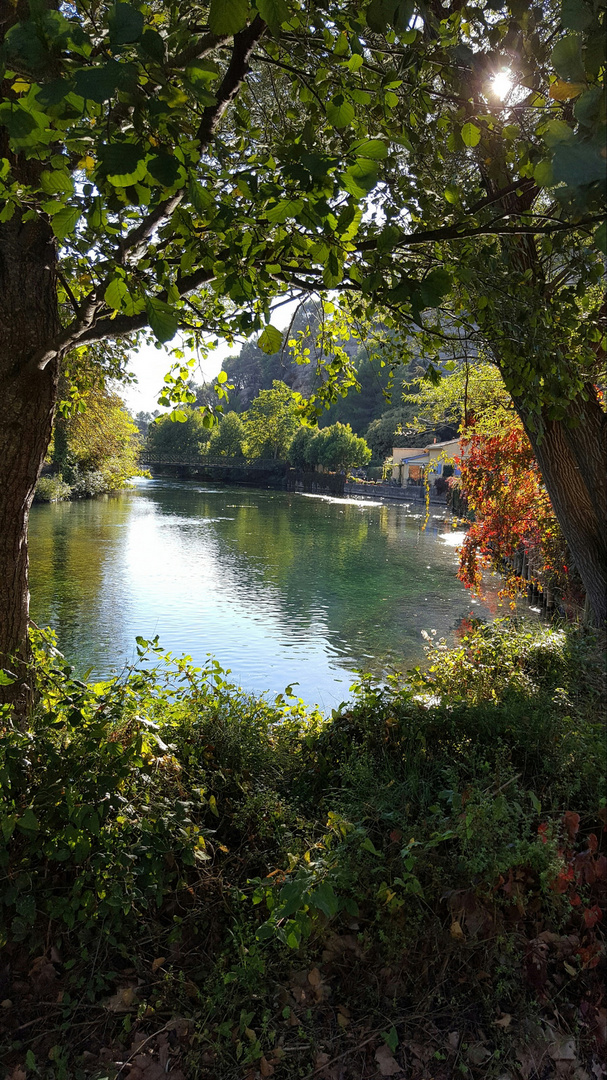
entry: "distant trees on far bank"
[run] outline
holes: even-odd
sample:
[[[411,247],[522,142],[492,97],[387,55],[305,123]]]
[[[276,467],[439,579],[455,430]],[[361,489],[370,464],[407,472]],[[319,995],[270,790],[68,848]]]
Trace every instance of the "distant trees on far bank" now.
[[[331,470],[345,469],[365,465],[371,460],[372,452],[364,439],[355,435],[349,425],[338,422],[328,427],[320,429],[301,427],[293,438],[289,452],[289,459],[294,466],[302,468],[320,465]]]
[[[66,413],[59,412],[55,421],[47,465],[50,470],[42,475],[37,484],[35,497],[37,501],[54,502],[76,497],[90,496],[120,489],[139,471],[139,453],[141,446],[138,428],[119,396],[103,385],[96,385],[82,390],[78,399],[79,406]]]
[[[194,406],[181,406],[186,419],[176,423],[169,415],[161,416],[149,424],[145,443],[148,453],[165,456],[190,458],[197,455],[254,461],[262,459],[289,460],[295,467],[310,468],[321,465],[330,470],[357,467],[367,464],[371,458],[371,450],[364,439],[356,435],[348,424],[336,423],[321,429],[310,427],[303,423],[300,396],[283,383],[275,379],[270,389],[262,390],[245,413],[229,412],[221,416],[217,425],[211,429],[205,426],[202,415]]]

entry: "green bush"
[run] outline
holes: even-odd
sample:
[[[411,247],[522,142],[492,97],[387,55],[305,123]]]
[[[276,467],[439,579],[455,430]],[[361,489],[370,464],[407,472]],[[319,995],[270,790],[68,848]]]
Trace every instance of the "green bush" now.
[[[71,487],[58,476],[41,476],[38,481],[36,486],[34,498],[34,502],[54,502],[63,501],[70,498],[71,492]]]
[[[92,1001],[115,983],[115,965],[126,961],[146,980],[156,957],[187,955],[192,997],[221,1035],[225,1017],[270,999],[291,963],[311,964],[333,937],[354,924],[365,986],[373,987],[381,967],[407,963],[400,980],[408,1007],[440,993],[457,1009],[461,965],[490,972],[495,990],[465,988],[493,1023],[496,1007],[526,1009],[530,991],[523,974],[529,935],[570,933],[588,914],[585,967],[580,966],[576,991],[583,995],[601,939],[595,884],[573,879],[577,856],[567,818],[579,822],[579,837],[600,831],[605,754],[604,723],[600,720],[601,668],[593,641],[576,631],[504,624],[474,627],[454,650],[430,642],[427,667],[381,685],[363,675],[350,702],[325,719],[285,693],[273,701],[252,698],[233,685],[215,661],[201,670],[138,638],[139,665],[116,678],[89,686],[76,679],[45,634],[32,637],[38,700],[27,731],[13,724],[6,708],[0,741],[0,821],[5,843],[1,856],[0,933],[9,950],[25,948],[34,956],[60,940],[75,999]],[[143,1008],[174,1010],[177,974],[145,998]],[[372,1007],[358,975],[352,1008]],[[91,982],[92,955],[106,958]]]

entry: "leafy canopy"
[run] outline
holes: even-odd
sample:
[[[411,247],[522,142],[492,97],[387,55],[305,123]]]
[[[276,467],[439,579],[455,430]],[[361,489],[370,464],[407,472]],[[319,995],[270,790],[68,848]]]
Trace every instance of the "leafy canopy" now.
[[[270,322],[272,300],[286,289],[354,291],[380,302],[395,326],[441,304],[452,284],[451,260],[433,246],[443,240],[543,229],[548,235],[587,219],[590,235],[602,209],[604,162],[599,146],[604,133],[602,3],[576,2],[530,9],[525,5],[480,6],[329,1],[304,7],[296,0],[160,4],[100,3],[93,13],[81,2],[54,11],[33,0],[26,15],[19,6],[6,26],[0,56],[7,94],[1,105],[0,222],[48,217],[60,249],[59,295],[63,329],[31,362],[43,367],[56,353],[83,343],[136,333],[149,325],[158,342],[168,342],[181,327],[190,345],[206,333],[261,332],[260,347],[276,352],[280,336]],[[507,65],[518,88],[512,109],[497,108],[490,79]],[[500,191],[516,184],[508,211],[487,200],[480,159]],[[531,185],[555,194],[556,210],[546,200],[533,207],[519,195]],[[596,242],[605,243],[602,224]]]

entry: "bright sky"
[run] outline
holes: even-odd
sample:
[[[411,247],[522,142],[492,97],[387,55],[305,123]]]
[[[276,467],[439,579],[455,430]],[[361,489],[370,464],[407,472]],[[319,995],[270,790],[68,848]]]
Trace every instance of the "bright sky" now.
[[[137,382],[131,386],[120,386],[118,392],[132,413],[144,412],[165,411],[157,404],[157,399],[163,385],[164,377],[175,362],[166,348],[157,349],[152,345],[144,345],[131,353],[130,370],[137,376]],[[231,348],[225,341],[220,340],[217,348],[209,353],[207,357],[192,368],[192,378],[197,384],[214,379],[220,370],[224,359],[239,352],[241,345],[237,340]],[[297,301],[276,308],[272,316],[272,324],[282,330],[287,327],[293,315]],[[190,358],[192,352],[184,350],[186,360]],[[173,344],[179,346],[179,339],[175,338]]]

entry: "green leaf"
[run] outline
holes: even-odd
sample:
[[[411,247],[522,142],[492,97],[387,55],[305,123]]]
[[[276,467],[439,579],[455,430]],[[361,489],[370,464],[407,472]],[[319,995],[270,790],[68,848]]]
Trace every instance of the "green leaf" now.
[[[607,223],[603,222],[597,229],[594,236],[594,242],[597,249],[607,256]]]
[[[574,140],[574,131],[566,122],[560,119],[555,119],[548,122],[542,130],[542,137],[547,146],[552,148],[563,142]]]
[[[561,14],[561,20],[564,27],[576,31],[584,31],[593,22],[593,13],[589,5],[582,0],[563,0]]]
[[[481,136],[481,132],[477,125],[470,122],[464,124],[461,130],[461,137],[464,145],[471,148],[477,146],[480,141]]]
[[[43,84],[37,92],[37,101],[43,108],[59,104],[62,101],[73,91],[73,81],[61,78],[57,78]]]
[[[337,286],[343,278],[343,268],[335,252],[330,250],[327,260],[323,269],[323,283],[325,287],[331,289]]]
[[[282,23],[290,21],[290,13],[285,0],[256,0],[256,5],[261,17],[273,31],[279,30]]]
[[[368,25],[371,30],[377,33],[384,33],[390,25],[397,30],[406,30],[414,10],[413,0],[371,0],[366,15]]]
[[[6,686],[13,685],[16,680],[16,676],[11,675],[6,669],[0,669],[0,686]]]
[[[376,849],[370,837],[367,836],[360,845],[362,850],[368,851],[374,855],[380,858],[381,853]]]
[[[165,42],[161,35],[155,30],[147,28],[144,32],[141,38],[140,45],[143,52],[152,59],[159,63],[163,63],[165,58]]]
[[[554,46],[551,55],[551,61],[557,73],[565,82],[572,83],[584,82],[587,78],[581,55],[582,38],[578,35],[568,35]]]
[[[280,201],[266,212],[266,218],[272,224],[279,224],[284,222],[290,217],[294,217],[301,211],[303,204],[303,200],[286,199]]]
[[[81,208],[77,206],[67,206],[52,217],[52,223],[53,231],[58,240],[62,240],[70,234],[74,232],[76,225],[82,214]]]
[[[30,806],[16,822],[18,828],[25,832],[39,832],[39,822],[31,807]]]
[[[246,25],[249,12],[249,0],[211,0],[208,22],[211,32],[218,35],[234,35]]]
[[[398,1035],[394,1026],[392,1027],[389,1032],[382,1032],[381,1034],[384,1041],[393,1054],[397,1050],[399,1043]]]
[[[71,194],[73,191],[73,180],[67,169],[60,169],[56,170],[46,170],[41,173],[40,178],[40,186],[42,191],[49,195],[58,194]]]
[[[351,123],[355,116],[355,109],[351,102],[343,98],[343,95],[338,94],[327,104],[326,109],[328,120],[335,128],[345,128]]]
[[[18,102],[5,102],[0,105],[0,126],[4,126],[8,130],[11,141],[16,145],[27,140],[40,125],[36,116],[41,116],[44,123],[46,119],[43,114],[36,114],[26,109]]]
[[[188,196],[194,207],[198,212],[202,214],[212,206],[214,201],[212,196],[207,188],[201,186],[198,182],[192,180],[188,183],[187,190]]]
[[[146,297],[146,308],[151,329],[159,342],[164,343],[171,340],[176,334],[178,327],[178,316],[174,309],[165,303],[153,297]]]
[[[576,142],[562,143],[556,147],[553,159],[553,174],[556,182],[563,182],[573,187],[585,186],[591,183],[605,180],[607,167],[607,162],[592,144]]]
[[[145,153],[138,144],[123,142],[110,143],[103,148],[101,154],[101,163],[110,185],[122,187],[129,186],[144,178],[146,171]]]
[[[113,60],[101,67],[82,68],[76,71],[74,77],[74,88],[76,93],[86,100],[90,100],[100,104],[110,99],[117,90],[120,74],[120,64]]]
[[[443,298],[449,293],[452,283],[452,277],[445,269],[438,269],[432,270],[420,284],[420,291],[421,301],[424,307],[434,307],[438,306]]]
[[[310,903],[329,918],[335,917],[339,910],[339,901],[335,893],[332,885],[327,881],[323,881],[316,890],[313,891],[310,897]]]
[[[132,315],[141,311],[144,305],[143,301],[139,298],[133,299],[123,278],[121,277],[115,277],[109,284],[105,291],[104,298],[106,303],[115,310],[119,310],[124,312],[128,315]]]
[[[108,306],[117,311],[122,310],[122,301],[127,289],[124,280],[120,277],[116,277],[111,280],[104,293],[104,299]]]
[[[533,175],[534,179],[539,187],[549,187],[554,186],[554,175],[551,160],[545,159],[538,163],[535,167]]]
[[[362,198],[371,191],[377,182],[378,174],[378,168],[376,163],[367,159],[360,159],[343,174],[341,178],[341,182],[344,189],[357,198]]]
[[[144,16],[138,9],[127,3],[117,3],[110,13],[108,23],[110,34],[110,43],[114,47],[138,41],[142,37],[144,22]]]
[[[362,158],[372,160],[382,160],[386,158],[388,153],[388,149],[385,142],[379,139],[366,139],[352,145],[351,149],[355,154],[357,158]]]
[[[581,95],[576,101],[574,107],[574,114],[579,123],[586,127],[591,128],[599,121],[600,117],[603,94],[602,88],[597,87],[593,87]]]
[[[180,175],[183,171],[177,159],[168,153],[160,152],[148,160],[147,165],[147,171],[158,183],[167,188],[172,187],[177,181]]]
[[[277,353],[282,348],[283,337],[282,333],[271,324],[266,326],[259,338],[257,343],[259,348],[266,354],[271,355]]]

